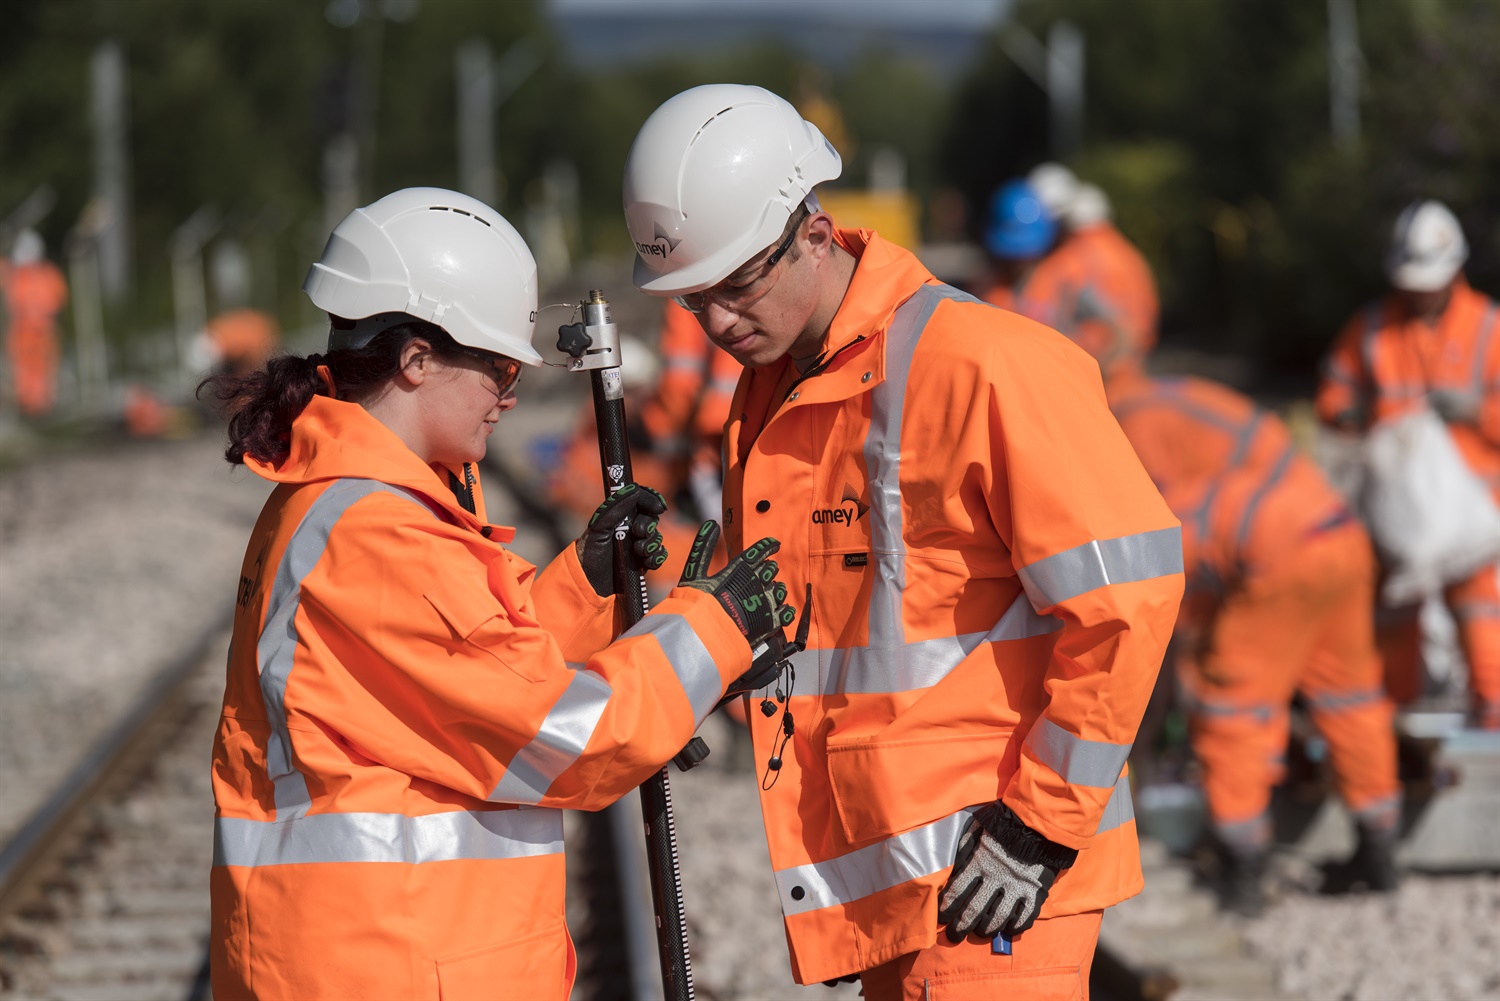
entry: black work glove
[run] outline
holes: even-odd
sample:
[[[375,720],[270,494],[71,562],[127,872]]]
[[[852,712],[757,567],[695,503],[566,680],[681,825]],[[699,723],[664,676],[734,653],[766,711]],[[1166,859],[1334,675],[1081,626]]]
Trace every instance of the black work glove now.
[[[1051,841],[1024,824],[1003,802],[996,802],[977,810],[960,840],[953,870],[939,900],[938,922],[946,927],[949,940],[958,944],[969,934],[992,938],[1002,932],[1012,938],[1032,926],[1059,872],[1075,863],[1077,851]]]
[[[614,543],[617,538],[628,540],[627,551],[640,571],[658,569],[665,561],[667,554],[658,525],[658,519],[666,510],[666,502],[660,494],[651,488],[628,482],[618,489],[595,510],[584,533],[576,542],[577,556],[590,583],[598,596],[608,596],[614,594]]]
[[[680,586],[692,587],[712,594],[749,642],[752,652],[752,667],[744,679],[763,671],[773,678],[785,645],[782,628],[796,620],[795,608],[786,604],[787,587],[776,579],[779,567],[768,558],[779,550],[779,540],[763,538],[729,561],[725,568],[712,577],[705,576],[720,534],[719,524],[707,520],[700,527],[685,565]]]

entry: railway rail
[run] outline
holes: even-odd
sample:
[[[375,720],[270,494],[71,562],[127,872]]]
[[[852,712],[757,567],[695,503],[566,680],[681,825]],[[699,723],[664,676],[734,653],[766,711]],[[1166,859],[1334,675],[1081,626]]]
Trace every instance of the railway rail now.
[[[208,872],[211,860],[211,795],[205,753],[217,717],[228,617],[215,621],[187,652],[159,672],[131,706],[0,851],[0,998],[131,999],[193,999],[207,997]]]

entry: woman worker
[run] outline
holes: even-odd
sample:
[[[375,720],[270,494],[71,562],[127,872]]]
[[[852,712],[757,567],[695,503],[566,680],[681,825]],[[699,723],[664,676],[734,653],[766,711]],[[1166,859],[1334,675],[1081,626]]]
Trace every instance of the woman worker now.
[[[583,536],[541,572],[503,548],[515,532],[489,523],[472,469],[501,415],[513,406],[520,367],[542,363],[530,342],[537,308],[535,261],[516,231],[487,205],[440,189],[406,189],[355,211],[337,226],[303,288],[332,321],[327,354],[276,358],[255,374],[211,381],[230,414],[228,458],[277,484],[255,527],[240,578],[223,713],[214,745],[215,855],[211,877],[213,990],[216,997],[567,998],[574,975],[574,955],[565,925],[562,808],[600,809],[639,784],[679,750],[719,699],[751,668],[751,648],[792,617],[766,539],[711,579],[696,575],[612,644],[612,535],[627,524],[635,559],[655,563],[660,496],[629,486],[602,504]]]

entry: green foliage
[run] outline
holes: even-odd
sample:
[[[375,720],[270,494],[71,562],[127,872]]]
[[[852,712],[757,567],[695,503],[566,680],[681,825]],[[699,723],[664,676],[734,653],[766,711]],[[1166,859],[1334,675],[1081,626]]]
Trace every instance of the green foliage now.
[[[1259,362],[1265,375],[1309,380],[1317,360],[1342,321],[1381,286],[1379,264],[1390,222],[1403,204],[1417,197],[1441,197],[1457,210],[1474,245],[1469,277],[1490,292],[1500,292],[1500,194],[1492,181],[1500,169],[1500,105],[1491,99],[1500,84],[1500,5],[1480,0],[1359,0],[1357,10],[1363,65],[1361,140],[1351,148],[1337,147],[1330,133],[1327,6],[1304,0],[1132,0],[1040,0],[1020,6],[1016,21],[1041,39],[1058,18],[1081,27],[1087,43],[1085,145],[1069,162],[1112,195],[1121,229],[1142,244],[1163,285],[1165,338],[1233,350]],[[958,90],[945,144],[946,174],[978,208],[997,184],[1048,157],[1047,108],[1042,90],[1016,69],[998,41]],[[982,155],[966,161],[959,153],[972,142]]]

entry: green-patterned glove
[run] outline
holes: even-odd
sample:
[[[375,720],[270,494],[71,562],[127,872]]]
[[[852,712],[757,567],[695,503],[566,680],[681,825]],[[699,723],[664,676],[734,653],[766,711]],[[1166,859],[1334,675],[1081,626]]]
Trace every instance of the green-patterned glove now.
[[[706,572],[719,538],[720,528],[716,522],[706,520],[699,530],[685,565],[680,585],[699,589],[714,596],[755,650],[774,634],[779,637],[783,627],[792,623],[796,617],[795,609],[786,604],[787,588],[777,580],[778,566],[768,558],[780,549],[780,542],[771,538],[761,539],[730,560],[724,569],[710,577]]]
[[[595,510],[584,533],[576,542],[578,558],[591,585],[599,596],[614,594],[614,544],[616,539],[629,539],[627,550],[641,572],[659,568],[665,561],[667,554],[659,528],[658,518],[667,508],[665,499],[653,489],[632,483],[628,483],[618,489]]]

